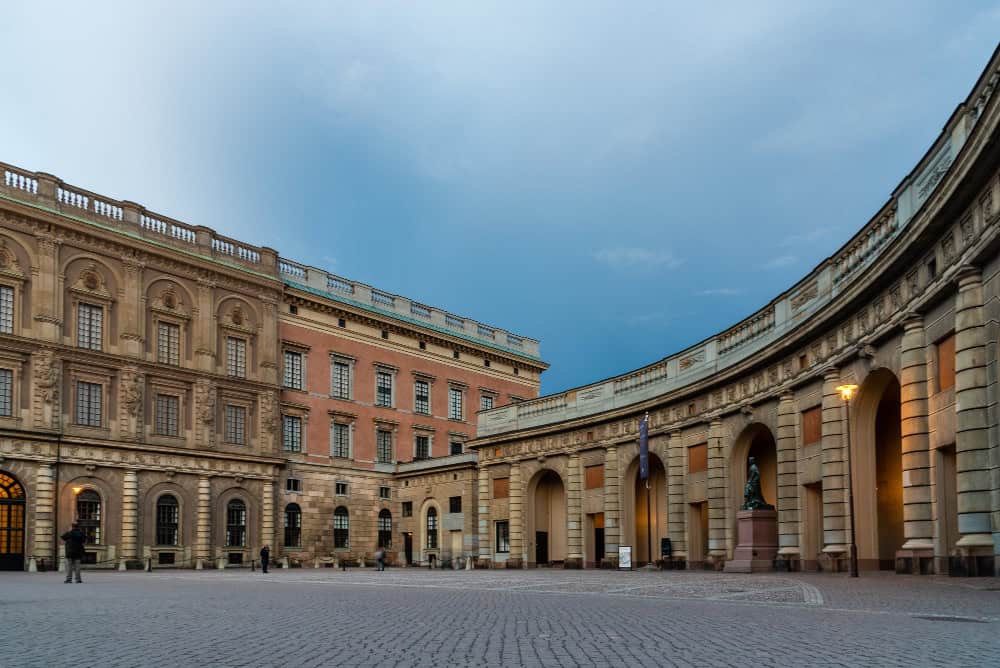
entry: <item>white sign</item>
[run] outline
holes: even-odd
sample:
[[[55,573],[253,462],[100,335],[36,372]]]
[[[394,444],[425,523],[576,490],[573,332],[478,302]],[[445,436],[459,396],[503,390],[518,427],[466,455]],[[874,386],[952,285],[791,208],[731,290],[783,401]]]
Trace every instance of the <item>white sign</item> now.
[[[631,570],[632,566],[632,546],[619,546],[619,557],[618,559],[619,569],[624,569]]]

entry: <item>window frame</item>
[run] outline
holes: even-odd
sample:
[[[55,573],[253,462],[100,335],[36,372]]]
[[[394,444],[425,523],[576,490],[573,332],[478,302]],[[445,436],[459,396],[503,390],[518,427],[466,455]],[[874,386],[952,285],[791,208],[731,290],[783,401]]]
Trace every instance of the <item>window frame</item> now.
[[[296,549],[302,547],[301,541],[302,517],[301,508],[298,503],[292,502],[285,505],[283,512],[283,547],[287,549]],[[294,526],[289,525],[290,516],[295,518]],[[289,541],[290,534],[295,537],[294,542]]]
[[[107,321],[105,313],[108,309],[105,303],[96,304],[92,302],[102,300],[77,300],[75,306],[75,348],[92,351],[105,351],[104,341],[107,329]],[[93,318],[94,314],[99,314],[99,331],[96,335],[96,345],[95,341],[94,322]],[[84,325],[83,321],[85,311],[90,314],[86,326],[86,336],[83,330]]]
[[[15,418],[15,399],[16,395],[15,388],[16,379],[17,375],[14,369],[3,366],[0,369],[0,418]],[[9,379],[3,380],[5,376],[9,376]]]
[[[439,549],[439,532],[440,522],[437,509],[434,505],[428,507],[425,516],[425,548],[428,550],[435,550]]]
[[[85,536],[85,545],[102,545],[103,531],[103,522],[105,515],[103,497],[98,490],[92,487],[86,487],[77,494],[74,503],[74,521]],[[89,517],[84,517],[81,508],[83,503],[90,504],[91,511],[87,513]]]
[[[0,283],[0,334],[13,335],[17,333],[17,318],[18,314],[17,303],[19,290],[14,286],[4,283]],[[3,297],[9,290],[9,299]],[[5,306],[8,308],[5,314]]]
[[[396,382],[397,370],[393,367],[378,363],[375,363],[374,406],[382,408],[396,408]],[[383,383],[383,379],[387,380],[388,386],[388,403],[384,403],[385,389]]]
[[[224,333],[225,351],[225,364],[226,376],[230,378],[247,379],[249,340],[247,336],[240,336],[230,332]]]
[[[467,386],[453,381],[449,381],[448,392],[448,410],[447,415],[449,420],[453,421],[464,422],[465,418],[465,410]]]
[[[282,451],[288,453],[301,453],[305,452],[305,418],[301,415],[282,413]],[[291,434],[292,442],[288,442]],[[290,434],[290,426],[292,427]]]
[[[171,319],[157,317],[154,322],[156,330],[156,359],[157,363],[172,366],[180,366],[183,359],[183,344],[184,330],[182,324]],[[176,350],[172,349],[171,345],[172,341],[169,335],[170,330],[176,330]],[[166,347],[166,355],[164,356],[164,350],[163,339],[164,329],[168,332]],[[174,353],[176,356],[176,361],[171,360]]]
[[[495,540],[495,553],[502,554],[510,554],[510,543],[509,520],[497,520],[495,523],[495,530],[494,534]]]
[[[282,388],[297,391],[307,391],[307,377],[306,372],[307,356],[306,352],[300,349],[296,349],[285,347],[282,352]],[[289,369],[289,360],[290,356],[293,360],[291,367]],[[297,362],[294,361],[297,357]]]
[[[413,412],[416,414],[430,416],[432,413],[432,391],[431,389],[432,381],[424,377],[416,377],[414,380],[413,395]],[[421,402],[421,396],[418,390],[418,385],[422,385],[426,387],[425,401]]]
[[[73,418],[73,425],[77,427],[94,428],[100,429],[105,427],[105,417],[107,413],[104,405],[107,400],[106,383],[93,379],[75,378],[73,384],[74,403]],[[97,420],[95,425],[92,421],[93,411],[93,393],[96,388],[98,394],[97,401]],[[87,421],[81,420],[81,410],[89,415]],[[85,384],[89,396],[85,400],[82,391]],[[87,407],[82,405],[86,401]]]
[[[234,403],[227,400],[223,405],[223,443],[230,445],[246,446],[249,445],[249,431],[248,427],[249,419],[249,407],[242,403]],[[230,431],[230,409],[238,410],[242,412],[242,427],[241,440],[236,440],[230,437],[236,433]]]
[[[339,419],[335,416],[331,416],[330,431],[330,457],[340,459],[353,460],[354,444],[354,421]],[[338,454],[339,443],[336,435],[338,428],[342,428],[346,434],[346,454]]]
[[[334,511],[333,526],[334,550],[342,549],[350,549],[350,511],[346,506],[340,505]]]
[[[336,399],[350,401],[354,400],[354,388],[355,370],[356,362],[355,358],[341,354],[330,352],[330,397]],[[346,380],[337,378],[336,373],[338,365],[346,367]],[[346,392],[341,391],[346,387]]]
[[[248,543],[248,524],[249,506],[242,498],[236,497],[228,500],[226,504],[224,548],[246,548]],[[233,512],[241,512],[240,521],[236,522],[232,521],[234,517]],[[234,531],[238,531],[240,539],[238,543],[233,541]]]
[[[156,391],[154,395],[153,418],[154,426],[153,424],[154,435],[158,437],[163,437],[176,438],[181,436],[182,416],[181,410],[182,400],[180,396],[171,393]],[[174,400],[174,411],[173,420],[174,432],[165,431],[161,431],[161,424],[165,421],[161,419],[161,400]],[[169,416],[166,417],[166,423],[169,427]]]
[[[388,550],[392,548],[392,515],[390,509],[384,508],[379,511],[377,518],[377,547]]]
[[[391,464],[395,463],[395,430],[376,426],[376,442],[375,463],[382,464]],[[382,440],[383,434],[388,441],[387,450],[388,458],[383,458],[383,445]]]
[[[458,513],[462,513],[462,495],[456,496],[450,496],[448,500],[449,504],[449,513],[453,514]],[[455,509],[457,500],[457,510]]]
[[[433,433],[427,432],[419,432],[414,433],[414,443],[412,459],[415,461],[427,460],[432,458],[433,446]],[[421,440],[425,441],[426,447],[426,453],[421,457]]]
[[[154,507],[154,543],[156,547],[181,547],[180,501],[172,491],[158,495]],[[161,508],[172,508],[172,516],[171,521],[164,521],[164,514]],[[173,541],[165,541],[161,539],[165,532],[173,532]],[[174,500],[172,504],[164,503],[167,498]]]

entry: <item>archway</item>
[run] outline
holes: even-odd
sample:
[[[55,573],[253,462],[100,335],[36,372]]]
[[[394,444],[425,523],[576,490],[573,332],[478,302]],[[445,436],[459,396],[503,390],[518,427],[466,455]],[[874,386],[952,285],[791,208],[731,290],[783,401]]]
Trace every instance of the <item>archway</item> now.
[[[776,442],[772,432],[764,423],[753,423],[744,428],[735,442],[730,463],[731,497],[729,512],[729,543],[734,549],[736,544],[737,521],[736,517],[737,511],[743,506],[749,458],[753,457],[760,473],[761,491],[764,500],[769,504],[778,507],[777,490],[777,451]]]
[[[23,486],[12,476],[0,470],[0,570],[24,570],[24,556],[25,494]]]
[[[628,524],[627,536],[633,547],[633,561],[637,564],[649,563],[659,558],[661,539],[668,536],[666,471],[662,461],[655,453],[649,452],[649,490],[645,482],[640,478],[639,461],[638,456],[629,466],[626,479],[633,481],[626,493],[626,507],[625,520]],[[652,548],[652,559],[648,552]],[[648,529],[652,532],[651,541]]]
[[[536,476],[530,497],[531,501],[527,514],[529,521],[527,537],[530,543],[528,551],[529,562],[539,565],[565,561],[567,541],[566,508],[565,488],[561,477],[553,470],[544,470]]]
[[[895,375],[887,369],[876,369],[866,378],[852,407],[851,422],[852,436],[851,470],[854,482],[856,540],[860,567],[867,569],[894,569],[896,552],[904,542],[903,520],[900,385]]]

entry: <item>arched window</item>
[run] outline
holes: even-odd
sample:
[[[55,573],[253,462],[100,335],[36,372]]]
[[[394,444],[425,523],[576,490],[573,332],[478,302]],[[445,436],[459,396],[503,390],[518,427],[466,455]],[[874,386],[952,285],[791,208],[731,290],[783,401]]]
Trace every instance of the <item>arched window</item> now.
[[[392,522],[391,512],[387,509],[383,509],[379,512],[378,519],[378,547],[386,549],[391,548]]]
[[[334,548],[347,548],[349,544],[349,515],[348,510],[342,506],[337,508],[334,513]]]
[[[77,524],[84,535],[86,544],[101,544],[101,498],[95,490],[85,489],[77,496],[76,509]]]
[[[299,504],[291,503],[285,506],[284,515],[284,547],[289,548],[296,548],[301,546],[301,512]]]
[[[166,546],[177,546],[179,541],[179,507],[176,497],[168,493],[159,497],[156,504],[156,544]]]
[[[241,499],[233,499],[227,505],[227,517],[225,546],[230,547],[244,547],[246,543],[246,505]]]
[[[427,540],[426,545],[427,549],[437,549],[438,545],[438,518],[437,509],[434,507],[430,507],[427,511],[426,525],[427,527]]]

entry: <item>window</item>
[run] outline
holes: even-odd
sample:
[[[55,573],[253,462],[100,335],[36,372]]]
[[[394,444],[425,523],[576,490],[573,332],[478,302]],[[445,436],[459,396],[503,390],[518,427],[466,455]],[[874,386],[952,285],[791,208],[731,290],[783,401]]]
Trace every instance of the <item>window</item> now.
[[[342,319],[338,319],[338,327],[342,328],[346,328],[346,319],[340,318]]]
[[[227,503],[225,547],[244,547],[246,543],[246,505],[241,499],[233,499]]]
[[[454,496],[449,498],[449,513],[462,513],[462,496]]]
[[[156,544],[163,546],[177,546],[179,542],[179,507],[177,499],[172,495],[166,494],[159,497],[156,504]]]
[[[84,426],[100,427],[102,423],[102,384],[83,381],[77,381],[76,410],[76,424]]]
[[[246,434],[245,430],[246,422],[246,408],[242,406],[226,405],[225,410],[224,441],[228,443],[243,445],[246,443]]]
[[[496,553],[510,553],[509,528],[509,521],[496,521]]]
[[[298,504],[292,503],[285,506],[284,515],[284,547],[289,548],[296,548],[301,546],[301,510]]]
[[[13,390],[13,372],[8,369],[0,369],[0,416],[7,417],[12,416]]]
[[[384,486],[379,486],[379,499],[389,499],[391,495],[391,488]]]
[[[379,512],[378,519],[378,531],[377,546],[384,549],[391,549],[392,522],[391,513],[388,509],[383,509]]]
[[[155,432],[158,435],[169,436],[178,436],[179,428],[179,397],[170,395],[157,394],[155,401]]]
[[[463,391],[459,388],[449,388],[449,419],[458,420],[463,420]]]
[[[346,424],[334,422],[331,427],[331,456],[341,458],[350,458],[350,426]]]
[[[402,517],[412,517],[412,502],[407,501],[402,503]]]
[[[376,390],[376,406],[392,407],[392,374],[388,372],[380,371],[376,372],[377,385]]]
[[[953,334],[936,343],[937,358],[938,382],[938,391],[942,391],[953,387],[955,383],[955,337]]]
[[[8,286],[0,286],[0,333],[9,334],[13,334],[14,313],[13,315],[14,289]]]
[[[101,498],[97,492],[91,489],[85,489],[77,496],[76,505],[76,521],[80,530],[85,535],[85,544],[101,544]]]
[[[488,410],[493,408],[494,401],[494,397],[490,395],[481,395],[481,410]]]
[[[301,390],[303,389],[303,357],[302,353],[291,351],[284,351],[284,374],[283,383],[286,388]]]
[[[509,498],[509,478],[493,478],[493,499],[500,499]]]
[[[430,458],[430,440],[428,436],[415,436],[415,453],[414,458],[420,460]]]
[[[817,406],[802,412],[802,439],[803,445],[808,445],[821,442],[822,438],[822,406]]]
[[[414,406],[414,412],[419,414],[430,415],[430,386],[428,381],[420,380],[416,380],[414,386],[415,395]]]
[[[339,496],[346,496],[348,493],[348,484],[345,482],[335,482],[335,494]]]
[[[688,467],[689,473],[698,473],[708,471],[708,458],[707,443],[696,445],[688,448]]]
[[[593,489],[602,488],[604,485],[604,467],[601,463],[597,465],[588,466],[584,468],[585,476],[585,489]]]
[[[227,359],[227,374],[233,377],[246,378],[246,340],[234,337],[227,337],[226,345]]]
[[[301,493],[301,480],[296,478],[290,478],[292,477],[286,479],[286,492],[295,493]]]
[[[84,303],[80,303],[78,307],[77,330],[77,347],[93,350],[102,350],[103,321],[103,307]]]
[[[426,540],[426,549],[437,549],[438,545],[438,517],[437,508],[431,507],[427,509],[426,524],[427,533]]]
[[[378,463],[392,463],[392,436],[391,432],[383,430],[377,430],[377,448],[376,457]]]
[[[331,394],[334,398],[347,399],[351,399],[351,366],[348,362],[340,361],[333,361],[331,369]]]
[[[464,446],[462,442],[452,441],[450,444],[450,455],[456,455],[464,453]]]
[[[159,322],[157,328],[157,361],[164,364],[175,365],[180,365],[180,327],[175,324]]]
[[[334,511],[334,548],[347,548],[349,544],[349,515],[348,511],[345,507],[341,506]]]
[[[302,448],[302,418],[298,416],[293,416],[285,415],[283,418],[283,450],[289,452],[301,452]]]

